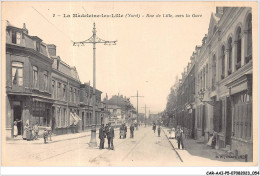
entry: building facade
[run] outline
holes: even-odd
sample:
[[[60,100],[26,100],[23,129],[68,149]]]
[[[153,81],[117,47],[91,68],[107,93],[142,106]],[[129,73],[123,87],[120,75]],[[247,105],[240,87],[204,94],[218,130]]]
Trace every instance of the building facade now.
[[[40,136],[46,127],[52,127],[53,133],[57,135],[85,131],[92,123],[92,117],[93,103],[92,99],[93,95],[93,87],[86,84],[81,84],[76,68],[69,65],[62,61],[60,57],[56,55],[56,46],[53,44],[46,44],[38,37],[29,35],[25,25],[21,28],[14,27],[7,21],[6,32],[6,138],[13,138],[14,130],[14,121],[17,119],[18,135],[22,135],[24,125],[28,122],[31,127],[38,122],[40,130]],[[102,91],[96,90],[96,119],[95,123],[99,125],[104,122],[105,105],[101,100]]]
[[[202,41],[202,45],[199,49],[196,55],[196,89],[195,94],[196,110],[197,138],[208,142],[209,137],[215,132],[217,133],[217,148],[224,148],[238,154],[247,155],[252,160],[253,143],[252,134],[252,9],[245,7],[217,7],[216,13],[212,13],[208,31]]]
[[[6,138],[13,138],[13,125],[15,120],[20,121],[17,125],[18,129],[18,135],[23,134],[23,128],[28,121],[31,126],[38,122],[41,127],[46,127],[52,125],[52,110],[53,100],[51,96],[51,76],[53,59],[49,57],[47,45],[38,37],[29,35],[25,25],[21,28],[14,27],[7,21],[6,34]]]
[[[184,128],[184,132],[188,135],[193,138],[195,137],[195,97],[194,99],[195,91],[195,63],[194,56],[190,57],[190,61],[182,74],[182,77],[179,81],[179,82],[177,90],[177,107],[175,108],[174,117],[175,115],[176,124],[181,126]]]

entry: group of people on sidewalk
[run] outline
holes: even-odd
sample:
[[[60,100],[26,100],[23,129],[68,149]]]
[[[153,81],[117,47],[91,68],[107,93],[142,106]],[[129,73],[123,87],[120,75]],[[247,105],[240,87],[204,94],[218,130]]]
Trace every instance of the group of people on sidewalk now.
[[[178,124],[177,129],[176,131],[173,127],[170,132],[169,131],[170,135],[169,138],[172,139],[176,139],[178,144],[178,148],[179,150],[181,145],[182,149],[184,149],[184,142],[183,144],[184,138],[184,133],[181,127],[181,125],[180,127]]]
[[[99,149],[104,149],[105,138],[109,139],[108,140],[108,149],[114,150],[114,146],[113,142],[114,136],[114,129],[112,125],[111,127],[111,123],[106,124],[106,127],[104,127],[104,124],[102,124],[100,129],[99,130],[99,134],[100,144]]]
[[[22,136],[23,140],[31,141],[34,140],[38,140],[39,138],[39,125],[37,121],[33,126],[30,126],[30,122],[31,121],[27,120],[25,125],[21,133],[22,133]],[[47,138],[50,137],[50,141],[52,141],[51,137],[52,133],[51,127],[47,127],[44,129],[43,136],[45,145],[47,142]],[[17,125],[18,123],[22,123],[22,120],[15,119],[17,120],[14,121],[14,125],[13,127],[14,131],[13,134],[15,138],[18,136],[18,129]]]
[[[159,124],[157,128],[158,136],[159,137],[160,137],[161,127]],[[156,125],[157,124],[153,123],[153,128],[152,128],[155,134],[156,129]]]

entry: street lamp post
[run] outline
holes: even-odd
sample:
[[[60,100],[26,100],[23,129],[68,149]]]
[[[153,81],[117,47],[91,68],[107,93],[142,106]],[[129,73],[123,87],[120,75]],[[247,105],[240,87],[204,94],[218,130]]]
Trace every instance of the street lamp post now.
[[[96,137],[96,116],[95,112],[96,106],[96,44],[101,43],[102,43],[105,45],[115,45],[117,41],[108,41],[101,39],[100,38],[96,36],[96,31],[95,24],[94,22],[92,31],[93,35],[88,39],[80,42],[73,42],[73,46],[83,46],[88,43],[93,44],[93,111],[92,120],[91,137],[89,145],[91,147],[95,147],[97,146]]]

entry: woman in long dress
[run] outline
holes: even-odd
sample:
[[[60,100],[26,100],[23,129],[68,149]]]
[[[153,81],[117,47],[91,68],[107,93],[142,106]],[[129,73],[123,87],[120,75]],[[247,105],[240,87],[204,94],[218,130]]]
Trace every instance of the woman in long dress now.
[[[26,121],[26,125],[24,126],[23,135],[23,139],[26,140],[27,138],[27,133],[29,130],[29,123],[30,122]]]
[[[14,137],[17,137],[18,135],[17,121],[15,119],[13,128],[14,130]]]

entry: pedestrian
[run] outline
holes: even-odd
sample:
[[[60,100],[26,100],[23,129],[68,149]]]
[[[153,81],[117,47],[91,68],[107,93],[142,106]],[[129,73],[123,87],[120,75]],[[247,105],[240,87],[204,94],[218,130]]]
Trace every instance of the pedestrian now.
[[[127,127],[125,123],[124,124],[124,132],[125,130],[124,138],[126,138],[127,132]]]
[[[37,140],[39,136],[38,133],[39,133],[39,129],[38,122],[35,122],[37,123],[33,126],[33,130],[35,135],[34,136],[34,140]]]
[[[135,125],[131,124],[130,129],[130,137],[133,138],[134,138],[134,126]]]
[[[107,134],[108,142],[108,149],[114,150],[113,140],[114,136],[114,129],[111,125],[111,123],[109,123],[108,126],[108,136]]]
[[[14,127],[13,125],[14,133],[14,137],[17,137],[18,135],[18,127],[17,126],[18,122],[22,122],[20,121],[22,120],[19,121],[17,118],[14,122]]]
[[[158,131],[158,137],[160,137],[160,135],[161,129],[160,124],[157,129]]]
[[[26,136],[27,141],[31,141],[33,139],[32,130],[31,126],[29,124],[28,126]]]
[[[99,134],[100,144],[99,149],[104,149],[105,135],[105,133],[104,124],[102,124],[99,130]]]
[[[176,136],[178,144],[178,149],[180,149],[180,144],[182,147],[182,149],[184,149],[183,140],[183,131],[180,126],[177,127]]]
[[[44,144],[46,144],[47,143],[48,133],[47,129],[45,127],[43,135],[44,140]]]
[[[23,140],[26,140],[27,135],[27,131],[29,127],[29,121],[26,121],[26,125],[24,126],[23,135]]]
[[[52,140],[52,128],[48,126],[47,125],[46,129],[48,133],[48,135],[50,139],[51,142]]]
[[[156,129],[156,124],[154,123],[153,122],[153,126],[154,134]]]

